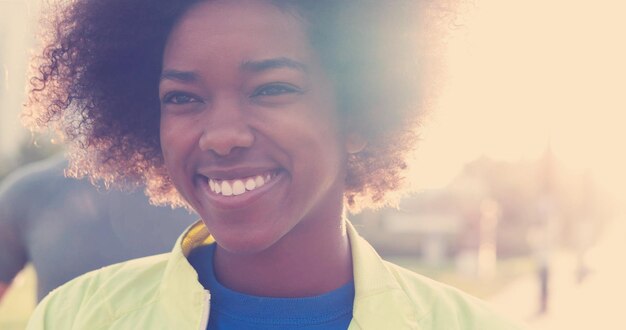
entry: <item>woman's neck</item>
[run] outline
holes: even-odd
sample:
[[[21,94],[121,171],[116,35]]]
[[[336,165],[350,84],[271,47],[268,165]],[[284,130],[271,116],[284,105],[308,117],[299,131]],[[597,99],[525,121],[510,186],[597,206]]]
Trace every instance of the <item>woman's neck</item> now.
[[[345,221],[341,216],[336,219],[326,220],[324,225],[301,222],[286,235],[270,247],[258,253],[252,254],[233,254],[217,246],[214,259],[215,275],[222,285],[239,292],[258,296],[277,297],[302,297],[319,295],[338,288],[352,280],[352,262],[350,246],[346,231]]]

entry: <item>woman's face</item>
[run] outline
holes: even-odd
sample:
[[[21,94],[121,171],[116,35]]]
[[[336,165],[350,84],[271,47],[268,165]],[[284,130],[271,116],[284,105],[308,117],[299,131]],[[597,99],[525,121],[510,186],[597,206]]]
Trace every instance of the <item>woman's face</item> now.
[[[190,8],[173,29],[165,47],[159,93],[161,101],[161,143],[166,164],[171,178],[178,190],[202,218],[220,246],[231,252],[250,253],[262,251],[287,236],[305,237],[307,232],[320,232],[330,219],[338,220],[341,214],[346,162],[345,142],[340,129],[333,86],[308,40],[302,22],[293,14],[262,1],[218,1],[200,3]]]

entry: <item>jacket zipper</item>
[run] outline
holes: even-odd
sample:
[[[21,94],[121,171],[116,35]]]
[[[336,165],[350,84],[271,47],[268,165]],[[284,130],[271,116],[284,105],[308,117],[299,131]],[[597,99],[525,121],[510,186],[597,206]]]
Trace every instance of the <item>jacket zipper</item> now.
[[[203,306],[204,308],[202,312],[201,320],[199,330],[206,330],[207,328],[209,318],[210,306],[210,293],[208,290],[204,290],[204,302]]]

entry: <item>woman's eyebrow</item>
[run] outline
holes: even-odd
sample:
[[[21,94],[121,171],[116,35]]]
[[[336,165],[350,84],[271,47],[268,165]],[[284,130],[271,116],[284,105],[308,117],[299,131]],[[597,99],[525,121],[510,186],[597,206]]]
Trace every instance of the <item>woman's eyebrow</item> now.
[[[187,83],[195,82],[199,80],[199,77],[197,73],[189,71],[169,70],[164,70],[160,76],[160,81],[167,79]]]
[[[294,69],[306,73],[308,70],[307,66],[303,63],[286,57],[277,57],[263,60],[255,61],[246,61],[241,64],[241,68],[243,71],[256,72],[254,73],[272,69],[287,68]]]

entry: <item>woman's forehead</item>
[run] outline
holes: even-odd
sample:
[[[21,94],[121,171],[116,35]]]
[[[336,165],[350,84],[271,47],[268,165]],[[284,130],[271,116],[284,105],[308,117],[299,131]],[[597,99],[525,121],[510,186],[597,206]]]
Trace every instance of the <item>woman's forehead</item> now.
[[[218,64],[239,67],[243,69],[253,69],[259,66],[253,64],[261,62],[265,65],[286,64],[306,69],[307,65],[315,60],[315,55],[300,20],[275,6],[263,1],[245,1],[223,2],[202,2],[190,8],[173,29],[166,44],[163,59],[163,70],[190,70],[204,67],[208,64]],[[267,62],[268,59],[283,59],[273,61]]]

